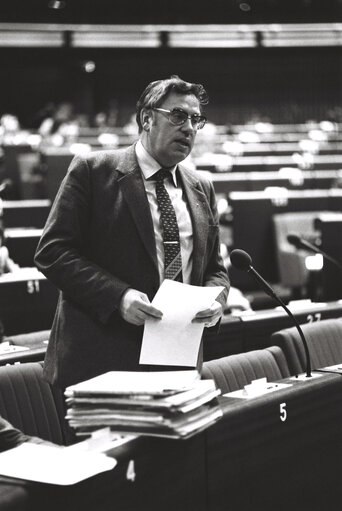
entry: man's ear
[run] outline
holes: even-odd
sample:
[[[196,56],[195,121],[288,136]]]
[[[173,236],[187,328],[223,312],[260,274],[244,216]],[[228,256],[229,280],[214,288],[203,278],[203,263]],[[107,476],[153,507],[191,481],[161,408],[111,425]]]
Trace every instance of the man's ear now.
[[[141,123],[144,130],[148,132],[150,130],[150,126],[152,121],[151,116],[151,111],[147,110],[142,110],[141,115]]]

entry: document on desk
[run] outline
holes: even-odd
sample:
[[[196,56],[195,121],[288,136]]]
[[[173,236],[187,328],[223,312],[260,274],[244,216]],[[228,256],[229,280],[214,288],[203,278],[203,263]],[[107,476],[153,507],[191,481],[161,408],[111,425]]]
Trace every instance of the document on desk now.
[[[107,456],[99,452],[90,452],[73,449],[73,446],[69,447],[59,447],[47,446],[43,444],[37,444],[29,442],[25,442],[19,446],[4,452],[0,454],[0,474],[4,476],[45,483],[60,485],[71,485],[105,471],[113,469],[117,463],[115,459]]]
[[[212,287],[202,287],[190,285],[166,279],[161,285],[152,302],[154,306],[163,312],[163,316],[161,320],[150,319],[145,322],[140,359],[140,364],[186,366],[196,367],[198,356],[204,324],[192,323],[192,319],[199,311],[209,308],[224,288],[220,286]]]

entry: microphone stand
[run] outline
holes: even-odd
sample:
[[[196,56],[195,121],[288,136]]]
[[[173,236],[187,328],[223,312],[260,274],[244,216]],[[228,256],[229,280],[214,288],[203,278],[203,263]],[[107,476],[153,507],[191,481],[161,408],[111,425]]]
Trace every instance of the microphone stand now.
[[[289,243],[290,243],[296,247],[294,248],[300,249],[300,248],[308,250],[321,255],[336,266],[341,270],[342,270],[342,265],[335,259],[318,247],[311,243],[298,237],[298,239],[296,242],[290,241],[288,238]]]
[[[295,317],[288,308],[283,302],[280,297],[276,297],[278,298],[278,302],[284,309],[291,318],[293,321],[301,338],[304,348],[306,359],[306,376],[307,378],[312,377],[311,371],[311,367],[310,356],[308,346],[305,337],[301,328],[296,318]]]
[[[281,306],[293,321],[301,338],[303,345],[305,353],[306,359],[306,377],[308,378],[312,377],[311,370],[311,364],[309,351],[307,343],[305,337],[301,328],[296,318],[295,317],[282,300],[274,291],[272,288],[250,264],[248,271],[246,272],[250,272],[257,281],[271,297],[275,299]]]

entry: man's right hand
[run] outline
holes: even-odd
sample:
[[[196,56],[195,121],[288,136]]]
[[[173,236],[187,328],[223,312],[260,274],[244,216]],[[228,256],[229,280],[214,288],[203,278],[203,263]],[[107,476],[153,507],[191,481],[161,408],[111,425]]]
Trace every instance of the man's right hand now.
[[[158,319],[162,319],[162,312],[152,306],[146,294],[134,289],[130,288],[124,294],[121,300],[120,307],[119,309],[122,317],[128,322],[135,325],[143,325],[146,319],[152,319],[150,318]]]

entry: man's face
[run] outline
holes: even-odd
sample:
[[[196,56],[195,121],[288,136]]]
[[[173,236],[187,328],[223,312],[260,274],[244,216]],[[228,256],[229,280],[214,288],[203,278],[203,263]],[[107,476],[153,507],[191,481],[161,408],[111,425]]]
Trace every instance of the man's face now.
[[[172,167],[187,157],[191,151],[194,143],[197,130],[192,126],[190,118],[183,125],[177,126],[173,125],[168,119],[168,114],[154,110],[151,113],[149,129],[146,139],[144,140],[146,148],[155,159],[164,167]],[[159,107],[166,110],[181,109],[189,115],[201,115],[200,108],[198,99],[192,94],[184,95],[172,92]]]

